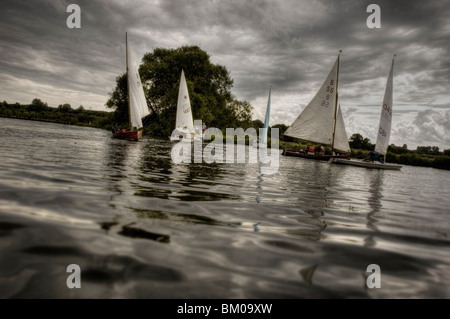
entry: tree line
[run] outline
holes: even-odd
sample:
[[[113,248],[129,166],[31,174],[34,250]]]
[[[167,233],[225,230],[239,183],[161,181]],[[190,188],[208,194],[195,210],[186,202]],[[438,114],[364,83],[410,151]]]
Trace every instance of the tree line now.
[[[83,126],[88,126],[100,128],[109,129],[111,124],[112,116],[111,112],[86,110],[82,105],[75,109],[72,108],[70,104],[62,104],[57,107],[51,107],[46,103],[37,98],[36,98],[29,104],[20,104],[18,103],[10,104],[5,101],[0,102],[0,116],[4,117],[51,122]]]

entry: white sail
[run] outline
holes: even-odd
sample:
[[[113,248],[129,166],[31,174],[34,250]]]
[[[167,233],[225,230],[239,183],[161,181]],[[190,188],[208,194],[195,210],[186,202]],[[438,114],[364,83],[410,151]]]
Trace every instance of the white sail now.
[[[187,130],[191,133],[194,133],[192,110],[189,97],[188,90],[185,78],[184,72],[182,69],[181,75],[179,91],[178,97],[176,119],[176,128],[182,131]]]
[[[271,95],[271,87],[269,90],[269,95],[267,107],[266,112],[264,125],[263,132],[262,140],[262,144],[267,144],[267,137],[269,124],[270,116]]]
[[[337,115],[336,124],[335,137],[334,144],[334,148],[341,151],[350,152],[350,148],[344,122],[340,106],[339,104]]]
[[[317,143],[327,144],[331,145],[332,141],[334,122],[334,117],[336,104],[336,96],[339,56],[338,57],[328,76],[319,90],[312,100],[298,117],[286,131],[284,135],[292,137]]]
[[[392,117],[393,95],[393,76],[394,58],[392,61],[391,67],[387,81],[386,87],[380,119],[380,121],[377,135],[377,139],[375,148],[375,152],[384,155],[386,154],[389,143],[391,128]]]
[[[136,128],[138,129],[142,127],[142,118],[149,114],[149,110],[146,101],[144,93],[142,84],[138,70],[137,63],[135,62],[134,55],[130,47],[129,49],[127,42],[127,68],[128,80],[129,100],[130,116],[130,120],[132,127],[131,129]]]

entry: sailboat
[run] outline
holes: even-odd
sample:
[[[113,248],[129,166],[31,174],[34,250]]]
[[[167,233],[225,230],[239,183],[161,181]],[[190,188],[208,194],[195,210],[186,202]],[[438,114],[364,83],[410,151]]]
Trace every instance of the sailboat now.
[[[350,158],[350,149],[340,106],[338,103],[338,91],[339,65],[340,53],[329,74],[314,97],[289,128],[285,131],[284,135],[295,138],[323,145],[331,145],[331,151],[323,151],[319,153],[307,149],[303,150],[299,149],[284,149],[281,155],[290,156],[294,156],[312,159],[324,160],[328,160],[332,157],[341,158]]]
[[[393,95],[393,71],[395,54],[394,56],[388,77],[382,106],[377,138],[374,154],[384,157],[386,155],[389,144],[390,135],[391,129],[392,117]],[[398,170],[403,166],[400,165],[377,161],[365,160],[352,160],[338,159],[334,158],[332,162],[338,164],[350,165],[370,168]]]
[[[188,90],[184,72],[182,69],[181,74],[179,90],[177,104],[177,108],[175,128],[170,137],[170,141],[177,141],[181,138],[201,138],[201,133],[195,132],[194,128],[192,110],[190,102]]]
[[[126,33],[126,63],[127,75],[128,97],[129,123],[129,130],[123,129],[113,133],[113,138],[138,141],[142,136],[142,119],[148,115],[149,115],[149,110],[146,101],[140,76],[138,71],[138,67],[132,51],[128,46],[127,37]]]
[[[269,90],[269,94],[267,107],[266,109],[265,120],[263,128],[262,139],[262,143],[259,144],[259,147],[267,147],[267,139],[268,131],[270,116],[271,98],[271,87]]]

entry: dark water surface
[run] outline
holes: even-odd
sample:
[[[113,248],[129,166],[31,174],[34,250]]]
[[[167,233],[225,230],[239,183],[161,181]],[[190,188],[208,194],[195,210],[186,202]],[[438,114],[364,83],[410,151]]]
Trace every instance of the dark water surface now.
[[[109,131],[47,123],[0,118],[0,298],[450,298],[450,292],[450,171],[404,166],[401,171],[378,171],[281,156],[279,173],[261,176],[258,164],[173,164],[170,155],[172,142],[144,137],[139,143],[111,139]],[[66,267],[75,263],[81,267],[81,289],[68,289]],[[368,289],[366,283],[369,264],[379,264],[381,271],[381,288]]]

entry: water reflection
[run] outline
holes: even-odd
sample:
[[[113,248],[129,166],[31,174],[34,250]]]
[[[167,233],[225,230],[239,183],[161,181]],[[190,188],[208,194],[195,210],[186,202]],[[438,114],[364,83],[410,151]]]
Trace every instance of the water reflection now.
[[[381,199],[383,198],[381,190],[384,176],[384,170],[374,170],[370,176],[371,180],[370,179],[369,193],[368,204],[371,209],[366,216],[367,220],[366,227],[376,233],[372,233],[364,239],[364,247],[372,247],[376,245],[376,241],[374,238],[377,232],[379,231],[376,225],[378,221],[377,216],[382,207],[381,203]]]
[[[257,188],[257,195],[255,199],[258,204],[259,204],[261,200],[262,190],[262,186],[264,179],[263,180],[264,173],[263,175],[261,171],[261,167],[260,164],[258,168],[259,170],[259,174],[257,177],[257,184],[256,182]]]
[[[132,238],[137,238],[153,240],[154,241],[164,243],[169,243],[170,241],[170,236],[164,234],[160,234],[152,232],[136,227],[129,225],[123,225],[121,231],[117,234],[124,236]]]
[[[312,279],[316,269],[318,265],[317,264],[312,266],[311,266],[300,269],[299,272],[302,277],[302,279],[310,285],[312,285]]]
[[[227,178],[229,174],[224,164],[216,163],[186,163],[174,164],[171,158],[171,153],[172,143],[164,140],[156,140],[148,139],[144,146],[139,162],[139,171],[138,182],[133,186],[136,190],[135,195],[146,197],[155,197],[163,199],[176,199],[184,201],[211,201],[226,199],[237,199],[240,198],[231,192],[225,192],[220,190],[221,181]]]

